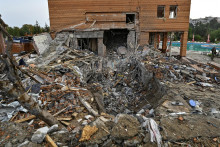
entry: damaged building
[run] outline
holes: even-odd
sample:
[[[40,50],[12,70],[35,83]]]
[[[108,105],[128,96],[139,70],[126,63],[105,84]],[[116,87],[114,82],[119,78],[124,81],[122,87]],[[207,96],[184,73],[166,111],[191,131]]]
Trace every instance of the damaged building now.
[[[178,32],[182,35],[181,56],[185,56],[190,6],[190,0],[166,0],[162,1],[124,0],[119,1],[97,0],[90,1],[84,0],[79,1],[73,0],[48,0],[49,4],[51,27],[51,34],[44,33],[33,36],[33,46],[36,51],[22,54],[13,54],[13,41],[4,29],[0,29],[9,38],[5,55],[0,55],[0,146],[8,147],[13,146],[22,147],[26,146],[79,147],[87,146],[92,147],[130,147],[138,146],[149,147],[154,146],[161,147],[184,146],[219,146],[220,142],[220,66],[215,66],[211,63],[202,63],[188,57],[178,59],[174,56],[168,56],[157,49],[161,39],[162,43],[162,52],[166,51],[170,32]],[[125,52],[129,53],[123,56]]]
[[[52,35],[54,38],[57,32],[64,31],[72,32],[70,47],[81,49],[89,49],[97,53],[102,56],[106,56],[106,50],[117,50],[118,47],[135,48],[139,46],[149,44],[157,48],[161,39],[163,41],[162,50],[165,53],[167,48],[168,34],[172,32],[179,32],[181,35],[181,49],[180,56],[186,56],[189,23],[189,19],[191,0],[162,0],[158,1],[150,0],[123,0],[119,1],[101,0],[92,1],[88,0],[80,0],[82,1],[74,0],[65,0],[61,1],[57,0],[48,0],[50,21]]]
[[[6,45],[5,42],[5,36],[2,34],[6,34],[4,33],[8,34],[6,30],[7,25],[5,23],[1,18],[1,14],[0,17],[0,54],[5,52]]]

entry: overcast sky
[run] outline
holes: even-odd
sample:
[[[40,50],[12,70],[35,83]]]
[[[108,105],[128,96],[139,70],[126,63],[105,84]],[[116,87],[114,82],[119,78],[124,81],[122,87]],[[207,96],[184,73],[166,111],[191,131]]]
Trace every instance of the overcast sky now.
[[[48,3],[47,0],[0,0],[0,14],[1,14],[4,21],[10,26],[17,26],[21,27],[24,24],[35,24],[35,23],[37,19],[41,26],[44,26],[46,22],[49,25]],[[220,0],[192,0],[191,10],[191,14],[190,17],[193,18],[199,18],[208,16],[219,17],[220,17]]]

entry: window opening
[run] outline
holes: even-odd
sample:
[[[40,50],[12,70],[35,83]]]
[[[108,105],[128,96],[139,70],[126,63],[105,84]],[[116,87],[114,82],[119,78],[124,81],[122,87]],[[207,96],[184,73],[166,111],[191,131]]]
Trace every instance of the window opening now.
[[[177,6],[170,6],[170,13],[169,18],[172,18],[170,19],[175,18],[177,17]]]
[[[157,13],[157,17],[160,18],[164,18],[165,14],[165,6],[158,6]]]
[[[135,21],[135,14],[126,14],[126,23],[129,24],[136,22]]]

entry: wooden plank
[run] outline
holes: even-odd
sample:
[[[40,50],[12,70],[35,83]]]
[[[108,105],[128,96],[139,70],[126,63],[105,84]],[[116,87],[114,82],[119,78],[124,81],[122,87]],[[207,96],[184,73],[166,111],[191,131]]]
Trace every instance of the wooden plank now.
[[[64,121],[69,121],[73,119],[70,117],[68,118],[57,118],[57,120]]]
[[[58,147],[56,144],[49,135],[46,135],[45,139],[49,145],[51,147]]]
[[[15,121],[16,123],[20,123],[31,120],[36,118],[36,116],[35,115],[31,115],[31,116],[25,118]]]

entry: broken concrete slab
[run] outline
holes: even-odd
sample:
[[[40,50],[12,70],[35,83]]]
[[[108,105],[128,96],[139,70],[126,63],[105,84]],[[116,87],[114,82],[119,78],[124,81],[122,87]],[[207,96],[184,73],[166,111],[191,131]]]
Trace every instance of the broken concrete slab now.
[[[49,49],[50,43],[52,40],[52,39],[49,33],[44,33],[42,34],[36,35],[33,37],[35,50],[36,50],[39,55],[42,55],[43,54]]]
[[[47,133],[49,130],[49,128],[48,127],[45,127],[38,129],[33,135],[31,139],[32,142],[37,143],[39,144],[43,142],[44,139],[47,134]]]
[[[140,127],[139,129],[140,124],[136,118],[130,115],[124,114],[118,114],[115,119],[115,122],[117,124],[113,127],[111,135],[115,138],[126,139],[131,138],[129,137],[133,137],[138,134]]]

